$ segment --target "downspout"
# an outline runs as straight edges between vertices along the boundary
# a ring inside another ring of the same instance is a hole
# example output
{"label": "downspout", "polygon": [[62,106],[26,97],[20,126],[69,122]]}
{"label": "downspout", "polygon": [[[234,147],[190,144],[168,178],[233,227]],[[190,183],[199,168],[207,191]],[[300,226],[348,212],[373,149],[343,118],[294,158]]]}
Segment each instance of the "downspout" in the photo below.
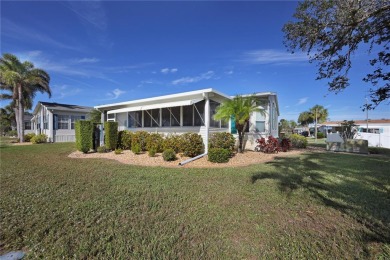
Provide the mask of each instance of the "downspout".
{"label": "downspout", "polygon": [[209,135],[210,117],[210,105],[208,93],[203,93],[203,97],[205,98],[205,125],[206,129],[205,138],[205,153],[202,154],[186,160],[179,163],[179,166],[182,166],[193,161],[203,157],[207,155],[208,153],[208,143]]}

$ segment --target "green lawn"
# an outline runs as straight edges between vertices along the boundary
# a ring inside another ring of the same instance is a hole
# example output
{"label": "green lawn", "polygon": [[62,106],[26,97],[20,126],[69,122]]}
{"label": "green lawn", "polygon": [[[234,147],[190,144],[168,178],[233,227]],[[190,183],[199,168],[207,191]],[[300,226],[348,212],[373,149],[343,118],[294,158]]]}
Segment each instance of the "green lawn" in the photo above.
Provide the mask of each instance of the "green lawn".
{"label": "green lawn", "polygon": [[73,159],[66,157],[74,148],[74,144],[46,144],[26,146],[1,145],[0,253],[16,250],[25,250],[28,258],[96,258],[133,259],[143,258],[174,259],[207,259],[312,258],[342,259],[361,258],[390,258],[390,157],[355,155],[335,153],[309,153],[295,157],[280,158],[271,162],[243,168],[211,169],[177,169],[138,167],[120,164],[114,161],[97,159]]}

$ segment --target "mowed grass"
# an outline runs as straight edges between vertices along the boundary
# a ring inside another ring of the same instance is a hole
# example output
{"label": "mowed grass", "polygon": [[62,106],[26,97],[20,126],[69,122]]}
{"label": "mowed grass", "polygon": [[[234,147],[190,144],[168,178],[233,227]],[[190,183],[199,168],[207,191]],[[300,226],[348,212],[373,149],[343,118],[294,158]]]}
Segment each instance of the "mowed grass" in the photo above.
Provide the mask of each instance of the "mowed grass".
{"label": "mowed grass", "polygon": [[232,259],[318,258],[335,259],[368,258],[390,258],[390,157],[354,155],[334,153],[308,153],[295,157],[280,158],[271,162],[242,168],[206,169],[139,167],[121,164],[115,161],[96,159],[71,159],[66,156],[75,149],[73,143],[20,146],[1,146],[0,253],[16,250],[24,250],[29,258],[98,258],[133,259],[146,258],[169,259]]}

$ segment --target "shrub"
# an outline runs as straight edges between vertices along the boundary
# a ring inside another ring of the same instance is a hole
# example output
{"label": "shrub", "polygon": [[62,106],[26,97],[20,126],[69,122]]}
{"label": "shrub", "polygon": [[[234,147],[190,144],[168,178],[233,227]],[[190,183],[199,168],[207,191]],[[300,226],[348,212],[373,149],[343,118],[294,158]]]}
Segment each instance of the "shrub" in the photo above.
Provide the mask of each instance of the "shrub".
{"label": "shrub", "polygon": [[131,144],[132,138],[133,133],[129,131],[125,130],[124,131],[120,131],[118,132],[118,136],[117,147],[122,149],[126,150],[131,148]]}
{"label": "shrub", "polygon": [[46,143],[47,142],[47,138],[48,138],[46,134],[39,134],[34,136],[33,136],[30,141],[34,144]]}
{"label": "shrub", "polygon": [[9,137],[10,136],[17,136],[18,135],[16,130],[12,130],[7,133]]}
{"label": "shrub", "polygon": [[210,136],[209,141],[209,148],[221,148],[229,150],[231,154],[234,150],[235,144],[235,139],[231,133],[221,132],[217,133],[214,133]]}
{"label": "shrub", "polygon": [[132,142],[131,151],[135,154],[139,154],[141,152],[141,148],[139,144],[139,143]]}
{"label": "shrub", "polygon": [[211,162],[219,163],[223,163],[228,162],[231,154],[231,150],[222,148],[210,148],[208,152],[208,160]]}
{"label": "shrub", "polygon": [[76,121],[75,124],[76,147],[76,149],[84,153],[86,153],[91,149],[93,148],[93,133],[94,129],[93,124],[91,121],[83,120],[79,121]]}
{"label": "shrub", "polygon": [[177,153],[181,152],[182,151],[181,146],[182,148],[182,136],[180,135],[176,135],[170,134],[172,135],[168,135],[163,141],[163,150],[172,149]]}
{"label": "shrub", "polygon": [[166,161],[172,161],[176,160],[176,154],[174,150],[172,149],[168,149],[164,151],[162,155],[165,162]]}
{"label": "shrub", "polygon": [[290,139],[286,138],[283,138],[281,141],[281,145],[280,145],[283,152],[286,152],[291,149],[291,143]]}
{"label": "shrub", "polygon": [[104,123],[105,135],[105,146],[109,149],[113,150],[116,149],[118,136],[118,122],[106,122]]}
{"label": "shrub", "polygon": [[26,142],[30,142],[33,136],[34,138],[35,134],[36,133],[29,133],[25,135],[24,136],[24,141]]}
{"label": "shrub", "polygon": [[320,132],[317,133],[317,138],[320,139],[324,138],[325,137],[324,133]]}
{"label": "shrub", "polygon": [[106,153],[107,151],[106,147],[104,146],[100,146],[97,148],[97,152],[100,153]]}
{"label": "shrub", "polygon": [[151,133],[153,134],[149,134],[146,139],[146,148],[148,151],[153,148],[157,151],[155,152],[162,152],[163,150],[163,143],[164,139],[163,139],[162,135],[161,135],[157,133]]}
{"label": "shrub", "polygon": [[204,146],[202,138],[199,134],[193,133],[186,133],[182,135],[182,143],[181,151],[183,152],[184,156],[193,157],[194,157],[203,153],[204,151]]}
{"label": "shrub", "polygon": [[291,140],[292,147],[297,148],[306,148],[307,144],[307,140],[306,137],[302,136],[298,134],[292,134],[290,137],[290,142]]}
{"label": "shrub", "polygon": [[133,144],[136,143],[139,145],[141,151],[146,151],[146,142],[149,135],[149,133],[145,131],[138,131],[132,134],[131,148],[132,146],[133,148]]}
{"label": "shrub", "polygon": [[121,154],[123,152],[122,149],[118,148],[116,149],[115,149],[114,153],[117,155]]}
{"label": "shrub", "polygon": [[157,151],[158,150],[154,147],[150,147],[148,150],[148,154],[150,157],[154,157]]}

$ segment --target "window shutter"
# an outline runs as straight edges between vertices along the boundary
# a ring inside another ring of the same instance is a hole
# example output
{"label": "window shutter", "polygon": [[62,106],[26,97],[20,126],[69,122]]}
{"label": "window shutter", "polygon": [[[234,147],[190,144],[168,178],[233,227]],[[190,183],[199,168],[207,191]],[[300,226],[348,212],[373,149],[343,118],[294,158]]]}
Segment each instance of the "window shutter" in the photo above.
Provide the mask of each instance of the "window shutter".
{"label": "window shutter", "polygon": [[231,116],[231,121],[230,119],[231,125],[231,134],[237,134],[237,130],[235,126],[235,117],[233,116]]}
{"label": "window shutter", "polygon": [[56,130],[58,129],[58,116],[59,115],[55,114],[53,116],[53,129]]}

